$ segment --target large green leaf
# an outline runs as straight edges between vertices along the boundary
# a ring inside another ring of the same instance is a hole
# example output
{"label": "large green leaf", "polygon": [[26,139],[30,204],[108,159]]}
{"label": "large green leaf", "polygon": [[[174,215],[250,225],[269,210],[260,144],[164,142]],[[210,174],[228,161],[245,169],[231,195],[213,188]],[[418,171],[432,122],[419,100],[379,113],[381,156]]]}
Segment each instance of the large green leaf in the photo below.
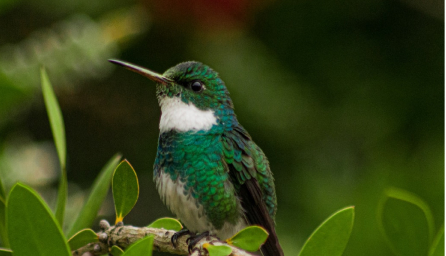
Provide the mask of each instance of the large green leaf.
{"label": "large green leaf", "polygon": [[50,255],[67,256],[71,256],[70,250],[62,231],[51,211],[37,193],[27,186],[20,184],[16,184],[11,190],[7,200],[7,210],[6,221],[10,244],[15,256],[46,256]]}
{"label": "large green leaf", "polygon": [[139,193],[139,186],[137,177],[136,173],[133,168],[127,160],[123,160],[118,166],[115,171],[113,175],[112,184],[113,195],[116,213],[116,223],[122,221],[125,216],[129,213],[136,203],[138,199]]}
{"label": "large green leaf", "polygon": [[432,240],[434,229],[433,217],[429,208],[423,200],[417,196],[409,192],[395,188],[390,188],[385,191],[385,195],[378,205],[378,212],[379,226],[383,233],[386,240],[393,251],[398,255],[403,255],[407,256],[414,255],[427,255]]}
{"label": "large green leaf", "polygon": [[121,256],[150,256],[152,255],[153,245],[153,241],[154,237],[151,235],[139,240],[126,249],[123,255]]}
{"label": "large green leaf", "polygon": [[227,243],[235,246],[244,250],[252,252],[259,250],[260,246],[265,243],[265,242],[268,237],[268,232],[263,228],[259,226],[250,226],[243,229],[233,236],[226,241]]}
{"label": "large green leaf", "polygon": [[445,243],[444,230],[444,226],[442,226],[442,227],[438,232],[431,247],[429,251],[429,256],[444,256],[445,250]]}
{"label": "large green leaf", "polygon": [[298,256],[315,256],[326,255],[335,256],[342,255],[348,242],[352,229],[354,221],[354,207],[348,207],[338,211],[325,220],[310,236],[304,245]]}
{"label": "large green leaf", "polygon": [[86,245],[90,243],[97,242],[98,242],[98,235],[91,229],[84,229],[78,232],[68,240],[68,243],[71,249],[71,250],[75,250]]}
{"label": "large green leaf", "polygon": [[51,85],[48,77],[46,72],[44,68],[41,68],[41,77],[42,91],[46,108],[48,115],[53,136],[57,152],[58,153],[61,170],[60,182],[59,184],[58,195],[55,214],[58,221],[61,226],[63,226],[63,222],[68,191],[67,190],[66,163],[66,144],[65,131],[62,114],[56,97]]}
{"label": "large green leaf", "polygon": [[177,219],[165,217],[166,218],[160,218],[156,220],[147,226],[147,227],[152,228],[163,228],[167,230],[169,230],[180,231],[183,227],[182,225]]}
{"label": "large green leaf", "polygon": [[92,187],[91,192],[86,202],[83,206],[78,216],[67,233],[69,237],[76,232],[84,228],[90,227],[95,219],[100,208],[106,196],[110,186],[113,173],[121,158],[121,154],[117,154],[111,158],[102,169],[100,173],[94,182]]}

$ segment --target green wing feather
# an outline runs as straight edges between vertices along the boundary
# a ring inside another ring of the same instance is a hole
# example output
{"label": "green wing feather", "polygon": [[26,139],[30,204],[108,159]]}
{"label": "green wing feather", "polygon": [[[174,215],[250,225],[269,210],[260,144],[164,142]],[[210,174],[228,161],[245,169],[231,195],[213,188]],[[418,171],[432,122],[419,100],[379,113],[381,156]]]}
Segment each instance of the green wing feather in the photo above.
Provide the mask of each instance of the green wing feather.
{"label": "green wing feather", "polygon": [[244,185],[247,180],[254,179],[258,182],[262,195],[262,201],[266,206],[270,217],[274,220],[276,212],[277,206],[276,196],[273,176],[267,158],[263,152],[252,140],[248,133],[240,125],[230,131],[225,132],[222,137],[222,140],[225,160],[229,167],[229,171],[236,189],[239,190],[242,185]]}
{"label": "green wing feather", "polygon": [[252,140],[248,133],[239,125],[233,129],[224,133],[222,139],[225,160],[228,167],[229,173],[245,213],[245,218],[250,225],[259,225],[265,228],[269,232],[269,237],[261,249],[264,256],[283,256],[283,251],[280,245],[276,234],[274,221],[277,208],[277,203],[273,176],[267,158],[263,152]]}

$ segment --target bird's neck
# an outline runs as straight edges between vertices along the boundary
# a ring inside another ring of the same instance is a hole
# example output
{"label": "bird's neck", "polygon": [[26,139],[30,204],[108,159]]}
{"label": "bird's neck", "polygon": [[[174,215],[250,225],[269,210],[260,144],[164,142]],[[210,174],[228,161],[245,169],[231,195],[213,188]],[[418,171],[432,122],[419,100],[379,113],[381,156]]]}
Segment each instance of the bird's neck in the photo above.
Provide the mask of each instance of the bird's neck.
{"label": "bird's neck", "polygon": [[220,130],[230,129],[231,126],[237,122],[233,109],[223,107],[215,111],[211,109],[205,110],[199,109],[192,102],[186,103],[179,97],[165,97],[160,99],[161,115],[159,126],[160,132],[162,134],[170,131],[174,131],[182,133],[193,132],[206,132],[212,129],[220,128]]}
{"label": "bird's neck", "polygon": [[166,97],[160,100],[161,112],[161,117],[159,125],[160,131],[162,133],[167,132],[174,130],[179,132],[200,131],[205,131],[210,130],[212,126],[217,125],[217,118],[212,110],[203,110],[199,109],[191,103],[188,104],[182,101],[180,97]]}

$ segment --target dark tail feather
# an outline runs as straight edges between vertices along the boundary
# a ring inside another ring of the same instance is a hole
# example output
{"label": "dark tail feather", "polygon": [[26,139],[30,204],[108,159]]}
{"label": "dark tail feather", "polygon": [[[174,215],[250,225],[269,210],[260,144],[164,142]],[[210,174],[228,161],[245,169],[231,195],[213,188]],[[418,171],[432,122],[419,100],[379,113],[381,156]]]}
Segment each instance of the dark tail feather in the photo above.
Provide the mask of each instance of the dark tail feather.
{"label": "dark tail feather", "polygon": [[256,179],[245,180],[245,183],[241,186],[240,191],[240,195],[242,199],[242,205],[245,211],[245,215],[247,220],[250,225],[257,225],[261,226],[267,230],[269,234],[268,238],[265,243],[261,248],[261,251],[264,256],[283,256],[284,254],[275,231],[275,225],[273,220],[270,216],[268,212],[267,208],[262,198],[262,193],[260,187]]}
{"label": "dark tail feather", "polygon": [[273,231],[269,233],[269,236],[267,240],[263,246],[261,247],[261,251],[264,256],[283,256],[284,254],[282,249],[279,243],[278,238],[275,232],[275,230],[273,230]]}

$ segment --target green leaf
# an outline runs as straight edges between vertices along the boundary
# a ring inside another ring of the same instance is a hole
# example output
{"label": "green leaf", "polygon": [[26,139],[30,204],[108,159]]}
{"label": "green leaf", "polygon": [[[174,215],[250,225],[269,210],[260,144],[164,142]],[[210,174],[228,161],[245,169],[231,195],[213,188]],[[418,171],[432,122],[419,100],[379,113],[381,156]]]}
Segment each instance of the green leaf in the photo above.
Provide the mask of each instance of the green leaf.
{"label": "green leaf", "polygon": [[66,165],[66,144],[65,131],[62,114],[54,92],[53,90],[46,72],[44,68],[41,68],[41,78],[42,90],[43,96],[49,119],[54,140],[59,159],[61,170],[61,172],[55,216],[61,226],[63,226],[63,222],[67,197],[67,188]]}
{"label": "green leaf", "polygon": [[353,206],[347,207],[336,212],[324,221],[311,235],[307,240],[298,256],[311,256],[328,255],[333,256],[342,255],[348,242],[352,229],[354,221],[354,208]]}
{"label": "green leaf", "polygon": [[113,256],[121,256],[124,252],[121,248],[115,245],[113,247],[112,245],[111,251],[110,251]]}
{"label": "green leaf", "polygon": [[431,247],[429,251],[429,256],[444,256],[445,248],[444,228],[444,224],[441,229],[438,232]]}
{"label": "green leaf", "polygon": [[0,200],[3,200],[5,203],[6,199],[6,195],[2,180],[1,181],[1,176],[0,179]]}
{"label": "green leaf", "polygon": [[13,255],[12,250],[1,248],[0,251],[0,256],[11,256]]}
{"label": "green leaf", "polygon": [[6,221],[10,244],[15,256],[46,256],[50,255],[67,256],[72,256],[61,229],[51,211],[37,193],[27,186],[20,184],[16,184],[11,190],[7,200],[7,210]]}
{"label": "green leaf", "polygon": [[116,213],[116,223],[122,221],[125,216],[129,213],[136,203],[139,195],[139,186],[137,177],[136,173],[133,168],[127,160],[123,160],[118,166],[115,171],[113,175],[112,184],[113,195]]}
{"label": "green leaf", "polygon": [[259,250],[260,246],[264,244],[269,235],[267,231],[263,228],[259,226],[250,226],[243,229],[236,234],[232,237],[226,240],[227,243],[247,251],[254,252]]}
{"label": "green leaf", "polygon": [[63,226],[66,202],[68,195],[68,191],[67,178],[65,170],[64,170],[60,178],[60,183],[59,183],[57,200],[55,214],[57,220],[60,226]]}
{"label": "green leaf", "polygon": [[208,243],[204,243],[206,244],[203,244],[203,248],[207,250],[209,254],[209,256],[227,256],[231,254],[233,249],[228,246],[224,245],[212,245]]}
{"label": "green leaf", "polygon": [[4,247],[9,247],[9,242],[6,230],[6,196],[2,182],[0,177],[0,238]]}
{"label": "green leaf", "polygon": [[105,199],[110,186],[113,173],[121,158],[121,154],[117,154],[111,158],[102,169],[100,173],[94,182],[92,188],[91,192],[86,202],[83,206],[78,216],[67,233],[69,237],[79,230],[89,227],[92,225],[102,204]]}
{"label": "green leaf", "polygon": [[51,85],[45,69],[41,67],[41,76],[42,90],[46,108],[47,110],[54,139],[57,151],[62,169],[65,169],[66,159],[66,146],[65,131],[62,114],[56,97]]}
{"label": "green leaf", "polygon": [[379,226],[388,244],[395,254],[402,255],[427,255],[429,246],[432,242],[434,227],[433,218],[430,210],[426,203],[419,197],[409,192],[395,188],[390,188],[385,191],[385,196],[381,200],[378,207],[378,214]]}
{"label": "green leaf", "polygon": [[150,256],[152,255],[153,243],[153,239],[154,239],[153,235],[151,235],[139,240],[127,248],[122,256]]}
{"label": "green leaf", "polygon": [[10,246],[6,229],[6,196],[5,194],[3,185],[0,177],[0,238],[4,247],[8,247]]}
{"label": "green leaf", "polygon": [[0,200],[0,236],[4,247],[9,247],[9,242],[6,229],[6,207],[5,203],[1,197]]}
{"label": "green leaf", "polygon": [[99,241],[97,235],[93,230],[89,229],[84,229],[78,232],[68,240],[68,243],[71,249],[71,250],[75,250],[84,246],[90,243],[97,242]]}
{"label": "green leaf", "polygon": [[6,229],[6,198],[3,185],[2,186],[1,178],[0,181],[0,207],[0,238],[4,247],[8,247],[10,246]]}
{"label": "green leaf", "polygon": [[165,217],[166,218],[160,218],[156,220],[152,223],[147,226],[147,227],[152,228],[163,228],[167,230],[169,230],[180,231],[183,227],[182,225],[177,219]]}

